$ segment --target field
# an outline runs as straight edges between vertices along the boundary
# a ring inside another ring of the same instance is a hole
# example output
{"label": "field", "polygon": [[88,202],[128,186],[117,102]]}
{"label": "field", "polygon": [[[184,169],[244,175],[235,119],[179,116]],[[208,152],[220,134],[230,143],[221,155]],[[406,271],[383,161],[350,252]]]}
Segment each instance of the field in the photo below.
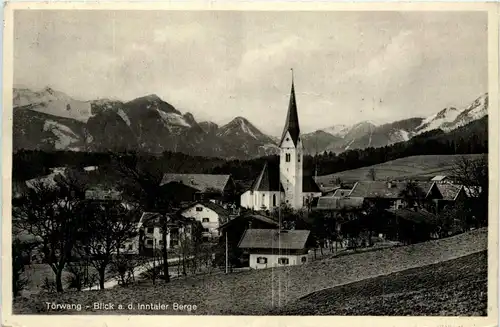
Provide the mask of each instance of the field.
{"label": "field", "polygon": [[378,316],[382,315],[415,316],[487,316],[487,250],[456,259],[361,281],[317,292],[307,296],[273,313],[284,315],[367,315]]}
{"label": "field", "polygon": [[455,163],[460,157],[465,156],[468,158],[478,158],[483,155],[425,155],[421,156],[412,156],[386,162],[379,164],[322,176],[318,176],[318,182],[327,185],[331,185],[337,177],[344,181],[350,181],[369,180],[368,173],[372,167],[375,171],[377,180],[396,179],[411,178],[424,180],[428,180],[437,175],[446,175],[450,173]]}
{"label": "field", "polygon": [[[170,283],[153,285],[146,283],[134,285],[127,288],[117,287],[109,290],[84,292],[67,292],[63,294],[41,294],[36,296],[15,298],[13,312],[17,314],[124,314],[180,314],[223,315],[252,315],[267,314],[272,310],[294,302],[307,295],[321,290],[380,276],[454,259],[487,249],[487,229],[480,229],[453,237],[417,244],[348,255],[314,261],[301,266],[271,269],[244,271],[226,275],[221,273],[175,280]],[[70,303],[83,305],[82,311],[70,310],[48,311],[44,302]],[[134,304],[133,308],[113,311],[93,310],[92,305],[96,302],[101,302],[127,305]],[[141,310],[136,306],[140,304],[152,303],[168,304],[169,308],[162,310]],[[188,305],[196,305],[196,310],[186,311],[173,309],[173,303]]]}

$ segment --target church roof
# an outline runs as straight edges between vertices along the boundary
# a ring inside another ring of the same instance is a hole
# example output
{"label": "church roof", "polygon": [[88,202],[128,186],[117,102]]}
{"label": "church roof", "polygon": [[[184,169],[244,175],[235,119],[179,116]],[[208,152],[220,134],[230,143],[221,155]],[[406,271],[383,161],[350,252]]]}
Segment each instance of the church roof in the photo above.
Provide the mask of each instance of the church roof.
{"label": "church roof", "polygon": [[261,172],[255,180],[252,185],[250,189],[254,191],[283,191],[284,189],[280,181],[280,177],[279,168],[274,165],[270,164],[266,162]]}
{"label": "church roof", "polygon": [[[278,165],[266,162],[263,167],[260,173],[251,185],[250,190],[255,191],[279,191],[278,184],[282,192],[285,190],[280,182],[280,174]],[[320,189],[314,180],[312,176],[304,175],[302,182],[302,191],[309,193],[313,192],[316,193],[321,193]]]}
{"label": "church roof", "polygon": [[315,181],[312,176],[303,175],[303,184],[302,186],[303,192],[308,192],[306,193],[312,192],[317,193],[321,193],[321,190]]}
{"label": "church roof", "polygon": [[298,117],[296,101],[295,95],[293,77],[292,79],[292,83],[288,111],[282,136],[281,140],[281,144],[288,131],[289,132],[293,142],[296,147],[299,138],[300,132]]}

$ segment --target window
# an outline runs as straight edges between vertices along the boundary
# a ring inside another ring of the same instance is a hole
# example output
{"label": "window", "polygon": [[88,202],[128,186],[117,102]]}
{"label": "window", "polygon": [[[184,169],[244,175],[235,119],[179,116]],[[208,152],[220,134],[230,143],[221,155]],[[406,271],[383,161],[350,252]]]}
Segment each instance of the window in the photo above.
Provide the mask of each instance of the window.
{"label": "window", "polygon": [[276,206],[276,194],[274,194],[273,197],[273,206]]}
{"label": "window", "polygon": [[301,162],[301,158],[299,154],[298,159],[299,164]]}
{"label": "window", "polygon": [[199,212],[203,210],[203,208],[201,207],[196,207],[196,211]]}
{"label": "window", "polygon": [[286,156],[286,162],[290,162],[291,157],[289,153],[287,153]]}
{"label": "window", "polygon": [[289,259],[287,258],[279,258],[278,261],[279,264],[286,265],[289,263]]}
{"label": "window", "polygon": [[208,228],[204,228],[203,231],[208,233],[209,231],[209,229]]}
{"label": "window", "polygon": [[146,241],[147,246],[148,245],[152,245],[153,244],[153,240],[149,239]]}
{"label": "window", "polygon": [[304,263],[308,260],[307,259],[306,257],[302,257],[301,260],[302,263]]}
{"label": "window", "polygon": [[146,233],[150,234],[154,233],[154,228],[152,227],[148,227],[146,231]]}
{"label": "window", "polygon": [[265,257],[258,257],[257,259],[257,263],[260,264],[267,264],[267,258]]}
{"label": "window", "polygon": [[133,245],[131,244],[128,245],[128,250],[133,250]]}
{"label": "window", "polygon": [[202,218],[202,222],[204,223],[208,223],[209,222],[209,218]]}

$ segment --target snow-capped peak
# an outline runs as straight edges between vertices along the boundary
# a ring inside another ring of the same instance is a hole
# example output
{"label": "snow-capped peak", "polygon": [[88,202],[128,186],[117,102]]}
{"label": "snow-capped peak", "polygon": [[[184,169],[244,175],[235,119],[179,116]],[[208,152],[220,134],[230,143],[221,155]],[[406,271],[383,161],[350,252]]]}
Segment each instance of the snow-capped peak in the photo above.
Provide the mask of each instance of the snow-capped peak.
{"label": "snow-capped peak", "polygon": [[341,137],[345,136],[348,132],[350,127],[344,124],[338,124],[321,130],[332,135]]}

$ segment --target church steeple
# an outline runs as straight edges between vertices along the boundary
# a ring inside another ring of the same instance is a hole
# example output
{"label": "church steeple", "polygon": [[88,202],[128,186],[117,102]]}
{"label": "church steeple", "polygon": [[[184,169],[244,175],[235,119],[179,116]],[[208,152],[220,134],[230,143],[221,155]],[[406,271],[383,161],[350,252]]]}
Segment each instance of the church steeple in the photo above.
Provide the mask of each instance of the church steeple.
{"label": "church steeple", "polygon": [[294,144],[297,147],[297,142],[299,138],[300,132],[298,117],[296,101],[295,95],[293,69],[292,70],[292,80],[290,96],[288,111],[282,136],[281,143],[282,143],[288,131]]}

